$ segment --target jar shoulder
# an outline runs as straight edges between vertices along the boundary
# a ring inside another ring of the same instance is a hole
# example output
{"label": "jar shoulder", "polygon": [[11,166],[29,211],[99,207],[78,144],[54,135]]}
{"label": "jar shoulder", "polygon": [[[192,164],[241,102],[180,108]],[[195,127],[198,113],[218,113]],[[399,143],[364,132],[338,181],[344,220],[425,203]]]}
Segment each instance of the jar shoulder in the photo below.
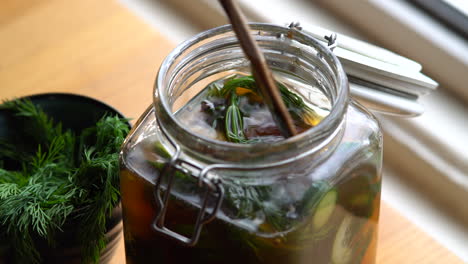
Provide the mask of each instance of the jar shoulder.
{"label": "jar shoulder", "polygon": [[356,171],[358,171],[362,168],[370,168],[376,175],[380,175],[382,164],[382,155],[383,139],[380,125],[377,118],[364,107],[357,103],[351,102],[348,107],[344,125],[343,137],[330,156],[314,169],[313,179],[329,179],[335,181],[339,181]]}
{"label": "jar shoulder", "polygon": [[380,149],[382,142],[382,132],[380,124],[377,118],[363,106],[353,100],[349,105],[347,111],[345,125],[345,129],[343,137],[343,142],[360,142],[363,146],[367,145],[371,145],[378,144]]}

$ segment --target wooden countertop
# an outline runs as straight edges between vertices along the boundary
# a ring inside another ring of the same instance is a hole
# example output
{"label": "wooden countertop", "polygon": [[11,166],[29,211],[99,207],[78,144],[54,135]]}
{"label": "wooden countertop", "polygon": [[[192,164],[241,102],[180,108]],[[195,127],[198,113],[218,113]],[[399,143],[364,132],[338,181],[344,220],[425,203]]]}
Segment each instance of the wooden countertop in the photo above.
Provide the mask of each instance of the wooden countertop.
{"label": "wooden countertop", "polygon": [[[128,117],[138,118],[151,101],[151,95],[157,70],[163,59],[175,45],[131,13],[114,0],[1,0],[0,5],[0,100],[45,92],[66,92],[86,95],[103,101],[115,107]],[[377,259],[378,264],[425,263],[461,263],[463,262],[383,202],[381,210]],[[113,263],[125,263],[123,245],[121,241],[118,253],[114,256]]]}

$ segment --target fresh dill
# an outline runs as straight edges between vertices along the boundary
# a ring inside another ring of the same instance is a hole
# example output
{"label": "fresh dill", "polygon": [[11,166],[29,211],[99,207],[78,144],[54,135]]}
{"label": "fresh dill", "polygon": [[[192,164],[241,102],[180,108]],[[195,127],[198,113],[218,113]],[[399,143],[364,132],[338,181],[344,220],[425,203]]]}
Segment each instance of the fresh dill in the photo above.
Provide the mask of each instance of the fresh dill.
{"label": "fresh dill", "polygon": [[38,107],[28,100],[14,100],[3,103],[0,107],[3,111],[8,111],[14,116],[16,137],[10,141],[0,140],[0,238],[4,241],[10,241],[11,247],[15,249],[15,260],[19,263],[39,263],[43,260],[37,247],[38,240],[48,243],[52,248],[56,243],[57,234],[64,231],[67,226],[72,226],[73,232],[79,234],[77,240],[82,247],[82,263],[98,262],[101,250],[105,247],[106,220],[119,200],[118,152],[128,131],[127,120],[114,116],[105,116],[97,122],[95,126],[83,130],[79,135],[69,130],[64,131],[60,123],[56,123]]}
{"label": "fresh dill", "polygon": [[229,141],[237,143],[242,143],[246,141],[246,137],[245,137],[243,129],[243,117],[241,112],[239,108],[239,101],[238,96],[233,92],[230,97],[230,104],[226,111],[225,120],[225,124],[226,136]]}
{"label": "fresh dill", "polygon": [[[286,87],[285,85],[280,82],[275,82],[280,92],[281,97],[289,111],[292,115],[314,126],[317,125],[321,118],[312,108],[308,106],[300,96]],[[244,77],[229,79],[225,84],[220,93],[225,96],[229,93],[239,88],[239,87],[247,89],[255,93],[258,93],[258,89],[253,76],[242,76]]]}
{"label": "fresh dill", "polygon": [[[255,79],[251,76],[234,76],[227,79],[223,83],[216,81],[208,85],[207,99],[203,100],[201,110],[209,114],[206,122],[216,129],[224,132],[225,138],[230,142],[247,144],[259,142],[257,140],[248,138],[244,130],[244,116],[248,116],[251,114],[241,107],[241,98],[246,97],[250,103],[255,103],[262,104],[263,100],[259,92]],[[322,118],[315,110],[305,103],[302,97],[295,92],[289,89],[280,82],[276,82],[282,98],[288,110],[297,124],[303,127],[311,127],[317,125]]]}

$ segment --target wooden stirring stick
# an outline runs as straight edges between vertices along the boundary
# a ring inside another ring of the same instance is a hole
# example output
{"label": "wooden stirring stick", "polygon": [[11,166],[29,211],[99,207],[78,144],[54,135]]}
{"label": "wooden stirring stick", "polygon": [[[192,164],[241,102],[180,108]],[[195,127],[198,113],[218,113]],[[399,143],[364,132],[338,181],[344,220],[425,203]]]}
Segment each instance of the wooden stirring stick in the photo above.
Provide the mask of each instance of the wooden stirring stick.
{"label": "wooden stirring stick", "polygon": [[275,121],[283,136],[287,138],[297,134],[294,123],[281,97],[279,90],[276,85],[271,71],[266,62],[265,58],[250,33],[245,18],[236,2],[233,0],[219,0],[228,16],[234,31],[246,56],[250,60],[252,67],[252,74],[258,85],[261,93]]}

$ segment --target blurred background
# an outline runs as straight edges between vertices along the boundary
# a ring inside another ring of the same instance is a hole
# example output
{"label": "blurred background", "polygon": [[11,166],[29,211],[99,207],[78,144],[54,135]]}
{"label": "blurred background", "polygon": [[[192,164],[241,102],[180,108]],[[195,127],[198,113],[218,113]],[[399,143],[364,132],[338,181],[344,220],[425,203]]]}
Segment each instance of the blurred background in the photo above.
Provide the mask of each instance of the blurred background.
{"label": "blurred background", "polygon": [[[250,21],[269,22],[285,25],[297,20],[304,29],[318,26],[381,46],[421,63],[424,73],[440,83],[437,91],[420,99],[426,111],[421,117],[407,119],[379,115],[385,133],[384,156],[383,199],[437,240],[463,259],[468,262],[468,38],[468,2],[464,0],[347,0],[289,0],[238,0]],[[176,44],[201,31],[228,23],[216,0],[119,0]]]}

